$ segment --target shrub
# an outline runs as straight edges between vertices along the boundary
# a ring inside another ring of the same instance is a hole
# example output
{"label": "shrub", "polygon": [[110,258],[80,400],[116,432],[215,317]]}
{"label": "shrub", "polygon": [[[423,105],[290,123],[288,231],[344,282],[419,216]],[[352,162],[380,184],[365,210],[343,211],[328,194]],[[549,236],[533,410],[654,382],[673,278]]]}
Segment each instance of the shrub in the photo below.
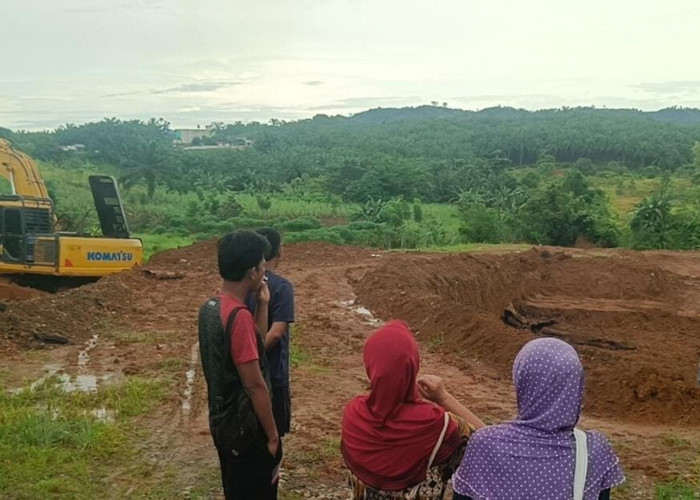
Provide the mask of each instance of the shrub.
{"label": "shrub", "polygon": [[272,201],[268,197],[258,196],[256,199],[258,206],[261,210],[266,211],[270,209],[272,205]]}
{"label": "shrub", "polygon": [[497,243],[510,240],[508,236],[511,232],[511,228],[507,223],[503,214],[498,209],[487,207],[482,203],[470,203],[460,207],[460,212],[462,223],[459,229],[460,233],[466,242],[485,243]]}
{"label": "shrub", "polygon": [[608,200],[602,192],[582,186],[577,183],[569,184],[570,190],[566,190],[558,183],[552,183],[546,189],[535,191],[519,210],[515,227],[521,228],[525,241],[536,243],[569,246],[573,245],[579,237],[584,236],[593,243],[600,246],[616,246],[619,241],[619,232],[610,211]]}
{"label": "shrub", "polygon": [[225,195],[222,202],[219,203],[218,198],[213,198],[210,204],[210,212],[225,218],[237,217],[243,215],[245,209],[237,199],[235,193],[230,192]]}
{"label": "shrub", "polygon": [[322,226],[321,222],[317,218],[308,217],[304,218],[293,219],[281,222],[274,225],[280,230],[288,232],[296,232],[308,230],[321,228]]}
{"label": "shrub", "polygon": [[334,230],[336,228],[321,228],[319,229],[315,229],[292,233],[285,236],[286,243],[294,243],[310,241],[321,241],[341,245],[346,243],[341,236]]}
{"label": "shrub", "polygon": [[423,211],[420,202],[415,201],[413,204],[412,211],[413,209],[413,220],[418,223],[422,222],[423,220]]}

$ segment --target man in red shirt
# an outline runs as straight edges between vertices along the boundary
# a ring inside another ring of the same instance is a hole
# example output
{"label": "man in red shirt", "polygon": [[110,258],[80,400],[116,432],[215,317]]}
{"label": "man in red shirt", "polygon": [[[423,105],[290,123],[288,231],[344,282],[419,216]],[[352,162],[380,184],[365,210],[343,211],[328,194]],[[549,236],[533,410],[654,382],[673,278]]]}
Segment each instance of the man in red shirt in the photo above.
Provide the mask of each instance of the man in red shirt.
{"label": "man in red shirt", "polygon": [[[270,294],[264,277],[265,269],[264,255],[269,249],[269,244],[265,238],[253,232],[242,231],[224,236],[218,243],[219,272],[224,281],[221,292],[200,308],[198,329],[203,370],[207,382],[210,427],[219,456],[224,493],[227,499],[276,500],[277,494],[278,472],[282,454],[281,443],[272,412],[269,370],[263,342],[258,330],[267,328]],[[246,294],[255,292],[258,305],[255,319],[244,303]]]}

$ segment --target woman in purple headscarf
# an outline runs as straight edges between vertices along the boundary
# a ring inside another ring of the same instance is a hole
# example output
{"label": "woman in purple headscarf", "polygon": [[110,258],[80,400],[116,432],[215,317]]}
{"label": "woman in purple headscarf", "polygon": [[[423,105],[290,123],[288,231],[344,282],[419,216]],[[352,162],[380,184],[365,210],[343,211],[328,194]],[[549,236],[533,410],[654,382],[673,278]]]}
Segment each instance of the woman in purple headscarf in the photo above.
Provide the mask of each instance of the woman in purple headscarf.
{"label": "woman in purple headscarf", "polygon": [[527,343],[517,355],[513,368],[513,378],[517,396],[518,415],[516,420],[478,430],[470,439],[461,465],[453,477],[455,500],[462,499],[484,500],[524,499],[570,500],[577,497],[586,500],[609,499],[611,488],[622,483],[624,476],[617,457],[606,438],[601,433],[574,431],[579,418],[583,394],[583,368],[576,352],[569,344],[555,338],[542,338]]}

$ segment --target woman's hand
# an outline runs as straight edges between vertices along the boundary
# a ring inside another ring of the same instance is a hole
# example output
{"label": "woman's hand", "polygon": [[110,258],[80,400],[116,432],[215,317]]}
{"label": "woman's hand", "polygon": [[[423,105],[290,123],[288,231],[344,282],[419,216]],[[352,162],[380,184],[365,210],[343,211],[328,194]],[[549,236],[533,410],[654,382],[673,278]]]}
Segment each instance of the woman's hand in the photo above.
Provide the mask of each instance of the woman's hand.
{"label": "woman's hand", "polygon": [[417,383],[421,396],[426,399],[441,405],[443,404],[449,394],[446,389],[443,379],[441,377],[433,375],[424,375],[418,378]]}

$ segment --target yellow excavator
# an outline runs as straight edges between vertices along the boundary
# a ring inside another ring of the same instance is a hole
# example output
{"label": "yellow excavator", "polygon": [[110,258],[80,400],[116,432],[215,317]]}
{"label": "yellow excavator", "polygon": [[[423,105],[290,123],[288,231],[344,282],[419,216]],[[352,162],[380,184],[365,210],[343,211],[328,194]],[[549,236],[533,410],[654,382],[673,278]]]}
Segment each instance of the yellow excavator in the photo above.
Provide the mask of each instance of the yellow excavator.
{"label": "yellow excavator", "polygon": [[98,175],[88,177],[103,237],[94,237],[68,232],[62,232],[58,226],[53,204],[43,180],[31,158],[25,154],[13,149],[8,141],[0,138],[0,176],[6,178],[11,187],[11,194],[0,195],[0,274],[26,278],[48,276],[82,279],[94,279],[129,269],[141,263],[143,252],[141,240],[131,237],[114,177]]}

